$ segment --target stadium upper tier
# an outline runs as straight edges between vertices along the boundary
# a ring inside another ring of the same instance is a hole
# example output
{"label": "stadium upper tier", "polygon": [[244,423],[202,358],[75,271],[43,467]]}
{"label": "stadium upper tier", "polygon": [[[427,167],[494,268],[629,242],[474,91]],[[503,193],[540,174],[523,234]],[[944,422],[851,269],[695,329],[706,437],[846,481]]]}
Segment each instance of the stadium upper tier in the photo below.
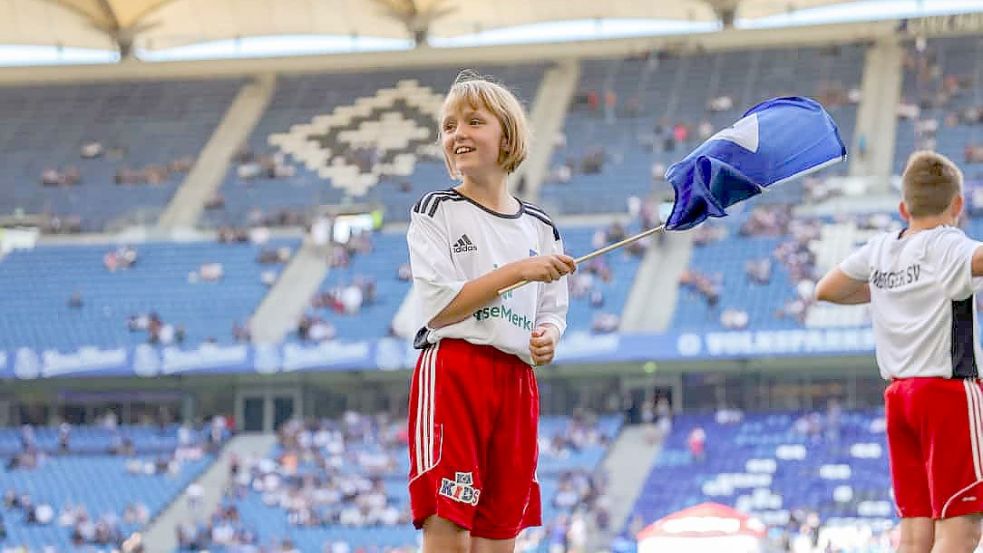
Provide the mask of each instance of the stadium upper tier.
{"label": "stadium upper tier", "polygon": [[[448,186],[450,182],[437,141],[439,111],[444,95],[462,68],[449,67],[432,69],[287,76],[279,78],[275,95],[249,140],[246,155],[229,169],[221,190],[226,206],[208,213],[207,220],[214,224],[243,224],[256,208],[266,217],[283,211],[306,213],[313,206],[349,201],[382,203],[390,220],[408,220],[410,207],[424,192]],[[517,65],[505,67],[479,67],[475,69],[508,85],[529,110],[546,67],[542,65]],[[279,169],[254,176],[249,156]],[[281,163],[267,158],[278,153],[290,155]]]}
{"label": "stadium upper tier", "polygon": [[961,166],[968,179],[983,179],[983,37],[955,37],[926,40],[921,48],[917,42],[906,47],[904,60],[901,104],[899,111],[896,144],[895,171],[901,173],[909,155],[917,149],[935,149],[946,154]]}
{"label": "stadium upper tier", "polygon": [[[769,97],[793,94],[819,98],[838,123],[845,143],[852,144],[859,103],[879,100],[861,97],[866,45],[848,44],[826,47],[793,47],[584,60],[559,137],[547,136],[533,127],[535,137],[553,146],[539,203],[553,215],[623,211],[628,197],[671,193],[661,174],[709,135],[734,122],[745,109]],[[423,192],[450,184],[436,140],[437,114],[443,95],[459,68],[440,68],[282,75],[259,122],[228,169],[218,193],[201,220],[206,225],[266,223],[300,224],[316,205],[349,202],[385,205],[387,220],[405,220],[410,205]],[[244,80],[200,80],[8,87],[0,89],[0,213],[56,214],[50,230],[99,230],[131,222],[154,223],[243,84]],[[968,178],[978,178],[983,161],[980,128],[982,61],[980,37],[939,38],[907,47],[894,166],[898,172],[914,148],[935,147],[965,165]],[[477,68],[513,88],[531,111],[547,67],[546,62],[532,65],[490,66]],[[862,155],[878,138],[863,136],[852,155]],[[794,185],[778,191],[793,202],[800,193]],[[826,174],[843,174],[849,165],[840,163]]]}
{"label": "stadium upper tier", "polygon": [[83,246],[42,246],[30,251],[15,251],[0,261],[0,279],[4,284],[4,293],[0,295],[0,348],[15,349],[19,347],[73,351],[82,346],[115,347],[148,343],[155,331],[160,344],[180,343],[179,334],[182,329],[184,343],[196,345],[210,339],[222,344],[234,343],[233,325],[245,325],[267,290],[260,277],[266,271],[278,272],[280,264],[259,264],[258,257],[262,251],[281,247],[296,248],[299,239],[275,239],[264,245],[208,243],[145,243],[132,248],[120,248],[115,245]]}
{"label": "stadium upper tier", "polygon": [[[839,126],[844,141],[849,145],[855,123],[857,107],[848,101],[848,90],[859,87],[863,71],[864,47],[849,45],[840,47],[737,51],[695,55],[583,61],[578,91],[565,120],[564,137],[554,151],[550,181],[543,187],[542,202],[546,209],[559,213],[615,212],[623,210],[628,196],[646,197],[654,190],[671,194],[670,188],[661,179],[667,167],[681,158],[715,132],[736,122],[747,108],[769,98],[788,95],[813,96],[823,102]],[[839,165],[834,171],[845,172],[845,165]]]}
{"label": "stadium upper tier", "polygon": [[44,85],[0,88],[0,214],[17,213],[58,215],[62,229],[80,223],[82,231],[95,231],[125,220],[154,223],[231,103],[243,81],[223,80],[123,82],[106,84]]}

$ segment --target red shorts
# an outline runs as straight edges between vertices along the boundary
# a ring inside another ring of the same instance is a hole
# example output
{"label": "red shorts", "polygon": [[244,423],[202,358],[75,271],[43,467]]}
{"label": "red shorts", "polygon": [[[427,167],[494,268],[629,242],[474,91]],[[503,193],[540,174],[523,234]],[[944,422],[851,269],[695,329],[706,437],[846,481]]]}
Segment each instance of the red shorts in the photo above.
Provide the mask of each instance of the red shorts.
{"label": "red shorts", "polygon": [[891,473],[896,503],[900,517],[926,517],[941,519],[983,512],[983,392],[978,380],[931,378],[911,378],[894,381],[885,391],[887,436]]}
{"label": "red shorts", "polygon": [[461,340],[445,339],[421,352],[411,383],[408,425],[410,465],[409,489],[414,525],[419,529],[428,517],[436,515],[469,530],[472,536],[490,539],[513,539],[524,528],[541,525],[541,505],[539,485],[536,479],[539,404],[538,389],[533,369],[517,357],[488,346],[478,346]]}

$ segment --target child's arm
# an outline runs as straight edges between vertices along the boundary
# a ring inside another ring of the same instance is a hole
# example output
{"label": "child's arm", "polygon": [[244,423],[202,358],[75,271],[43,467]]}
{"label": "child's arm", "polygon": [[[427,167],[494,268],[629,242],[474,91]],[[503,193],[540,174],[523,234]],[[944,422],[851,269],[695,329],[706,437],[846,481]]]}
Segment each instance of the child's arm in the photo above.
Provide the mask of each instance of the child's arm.
{"label": "child's arm", "polygon": [[814,292],[817,300],[844,305],[868,303],[871,301],[868,281],[871,270],[870,264],[871,244],[868,242],[845,259],[836,267],[832,268],[817,284]]}
{"label": "child's arm", "polygon": [[475,310],[486,305],[495,299],[499,290],[523,280],[546,282],[554,281],[576,269],[573,259],[565,255],[547,255],[527,258],[505,265],[469,281],[462,278],[451,258],[449,238],[443,224],[427,213],[413,211],[411,215],[411,221],[407,235],[414,287],[419,295],[422,319],[429,328],[434,329],[453,324],[469,317]]}
{"label": "child's arm", "polygon": [[[566,320],[569,304],[568,282],[560,281],[541,285],[539,303],[537,307],[536,326],[530,336],[529,345],[530,354],[534,364],[538,366],[552,362],[558,341],[566,329]],[[563,243],[555,233],[555,237],[549,245],[543,247],[543,252],[552,249],[553,254],[563,254]]]}
{"label": "child's arm", "polygon": [[975,249],[972,256],[971,267],[971,272],[973,277],[983,277],[983,245]]}
{"label": "child's arm", "polygon": [[574,271],[576,266],[572,257],[560,254],[532,257],[507,264],[471,281],[467,281],[451,302],[429,321],[428,327],[435,329],[456,323],[467,318],[476,310],[488,304],[497,297],[498,291],[521,281],[553,282]]}
{"label": "child's arm", "polygon": [[854,279],[846,275],[838,266],[828,272],[818,283],[815,290],[816,300],[845,305],[870,303],[870,291],[868,282]]}

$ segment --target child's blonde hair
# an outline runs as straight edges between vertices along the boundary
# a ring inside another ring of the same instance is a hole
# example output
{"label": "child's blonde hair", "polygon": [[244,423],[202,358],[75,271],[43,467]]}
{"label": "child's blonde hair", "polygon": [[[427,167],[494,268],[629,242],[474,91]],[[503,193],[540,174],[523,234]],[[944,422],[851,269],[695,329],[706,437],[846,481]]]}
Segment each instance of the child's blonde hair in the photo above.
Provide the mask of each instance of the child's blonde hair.
{"label": "child's blonde hair", "polygon": [[911,217],[921,217],[939,215],[947,209],[955,197],[962,193],[963,175],[956,165],[944,155],[931,151],[924,150],[915,152],[909,157],[902,178],[902,198]]}
{"label": "child's blonde hair", "polygon": [[[530,132],[524,108],[516,96],[505,87],[470,70],[465,70],[458,75],[445,98],[441,111],[441,122],[447,112],[456,110],[465,104],[474,109],[485,108],[499,121],[502,130],[504,142],[499,151],[498,164],[508,173],[513,173],[526,158],[530,139]],[[450,159],[444,151],[445,164],[452,178],[458,178]],[[438,134],[444,132],[442,123]]]}

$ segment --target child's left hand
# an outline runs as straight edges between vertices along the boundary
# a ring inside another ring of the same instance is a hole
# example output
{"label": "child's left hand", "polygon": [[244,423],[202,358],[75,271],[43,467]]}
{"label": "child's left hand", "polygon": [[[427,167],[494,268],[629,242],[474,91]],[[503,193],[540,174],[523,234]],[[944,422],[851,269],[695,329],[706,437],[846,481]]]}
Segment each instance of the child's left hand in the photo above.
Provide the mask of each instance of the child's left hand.
{"label": "child's left hand", "polygon": [[539,366],[549,364],[553,359],[557,342],[559,338],[559,332],[557,328],[551,324],[544,324],[538,326],[531,334],[529,345],[529,349],[534,365]]}

